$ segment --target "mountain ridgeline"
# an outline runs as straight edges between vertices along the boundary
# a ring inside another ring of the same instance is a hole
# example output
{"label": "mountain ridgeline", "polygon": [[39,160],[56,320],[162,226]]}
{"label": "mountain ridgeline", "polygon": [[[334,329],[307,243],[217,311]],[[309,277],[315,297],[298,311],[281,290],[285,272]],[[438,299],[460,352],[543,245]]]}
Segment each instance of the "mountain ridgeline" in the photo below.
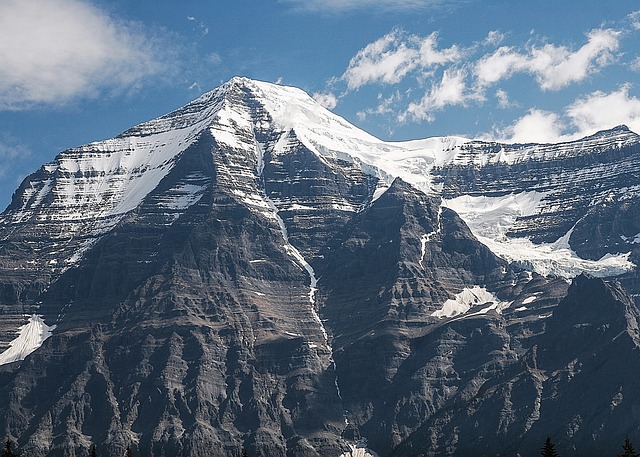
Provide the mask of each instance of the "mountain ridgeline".
{"label": "mountain ridgeline", "polygon": [[628,437],[640,441],[640,344],[638,300],[640,289],[640,137],[623,125],[568,143],[511,145],[447,137],[399,143],[383,142],[330,113],[298,89],[236,78],[178,110],[133,128],[112,139],[65,151],[24,180],[0,219],[0,428],[23,456],[86,456],[94,444],[99,455],[186,456],[374,456],[493,456],[536,455],[548,435],[561,456],[604,455]]}

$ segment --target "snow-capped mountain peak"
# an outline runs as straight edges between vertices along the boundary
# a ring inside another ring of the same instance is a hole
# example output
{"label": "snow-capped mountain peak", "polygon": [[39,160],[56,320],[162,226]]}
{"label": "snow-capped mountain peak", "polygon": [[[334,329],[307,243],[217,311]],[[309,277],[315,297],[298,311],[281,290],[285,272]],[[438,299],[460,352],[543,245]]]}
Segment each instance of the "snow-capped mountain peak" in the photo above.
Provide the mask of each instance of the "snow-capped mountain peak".
{"label": "snow-capped mountain peak", "polygon": [[[449,136],[401,142],[385,142],[365,132],[321,106],[301,89],[236,77],[177,110],[132,128],[114,138],[67,150],[25,180],[15,194],[12,203],[0,218],[0,224],[15,225],[30,222],[37,233],[49,224],[64,223],[64,229],[59,231],[60,240],[79,238],[85,240],[76,253],[67,257],[65,264],[70,266],[91,243],[114,227],[127,215],[140,206],[174,168],[180,157],[204,135],[210,135],[216,143],[241,151],[251,151],[257,164],[251,174],[260,175],[265,147],[274,156],[286,150],[285,144],[294,138],[320,159],[328,162],[345,161],[365,173],[378,178],[378,189],[373,196],[377,199],[398,177],[427,194],[452,196],[438,170],[459,167],[476,169],[553,161],[634,147],[640,144],[640,138],[623,125],[576,141],[558,144],[502,144]],[[207,180],[197,173],[177,182],[157,200],[165,212],[166,223],[171,223],[199,199]],[[505,188],[492,191],[501,195],[518,190]],[[260,144],[267,131],[272,145]],[[542,211],[542,203],[526,217]],[[548,188],[543,186],[535,191],[547,192]],[[261,200],[253,194],[252,200]],[[245,189],[240,192],[257,192]]]}

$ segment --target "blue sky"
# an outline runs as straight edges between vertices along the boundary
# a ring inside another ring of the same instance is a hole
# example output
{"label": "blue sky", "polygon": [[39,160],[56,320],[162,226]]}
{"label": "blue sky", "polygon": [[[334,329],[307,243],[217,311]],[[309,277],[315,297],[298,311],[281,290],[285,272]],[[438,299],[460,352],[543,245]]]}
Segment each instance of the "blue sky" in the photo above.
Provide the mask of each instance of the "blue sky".
{"label": "blue sky", "polygon": [[640,4],[635,0],[604,1],[596,0],[239,0],[1,0],[0,5],[0,206],[5,206],[21,180],[64,149],[114,136],[127,128],[177,108],[236,75],[301,87],[335,112],[381,139],[400,140],[445,135],[458,135],[518,142],[567,140],[623,123],[640,133]]}

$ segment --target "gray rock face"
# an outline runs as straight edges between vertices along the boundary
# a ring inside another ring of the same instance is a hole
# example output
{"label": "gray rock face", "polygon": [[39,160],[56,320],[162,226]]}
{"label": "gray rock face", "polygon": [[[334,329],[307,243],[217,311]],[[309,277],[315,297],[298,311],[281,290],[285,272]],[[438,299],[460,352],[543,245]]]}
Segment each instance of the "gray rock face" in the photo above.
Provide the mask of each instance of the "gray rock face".
{"label": "gray rock face", "polygon": [[[67,151],[24,181],[0,219],[0,341],[5,347],[16,337],[25,313],[37,313],[56,326],[53,335],[23,361],[0,366],[0,429],[15,441],[21,453],[34,456],[85,456],[93,443],[101,455],[122,455],[129,445],[135,455],[191,457],[223,455],[290,456],[339,456],[364,439],[380,456],[509,455],[537,453],[546,435],[552,435],[562,456],[617,449],[626,435],[634,439],[640,420],[637,416],[638,310],[627,292],[635,287],[635,271],[621,278],[621,283],[581,276],[571,282],[526,271],[496,256],[439,197],[401,179],[389,179],[384,160],[371,151],[395,151],[319,107],[298,91],[237,78],[177,111],[131,129],[116,138]],[[635,187],[637,136],[622,127],[569,145],[526,145],[529,156],[518,160],[521,148],[477,143],[465,144],[451,163],[435,169],[429,179],[444,186],[443,195],[493,195],[534,190],[546,193],[545,212],[518,221],[513,234],[546,241],[573,228],[569,244],[581,256],[594,259],[637,244],[638,223]],[[512,161],[476,164],[478,156],[511,153]],[[596,189],[594,174],[608,173]],[[568,172],[585,179],[565,179]]]}

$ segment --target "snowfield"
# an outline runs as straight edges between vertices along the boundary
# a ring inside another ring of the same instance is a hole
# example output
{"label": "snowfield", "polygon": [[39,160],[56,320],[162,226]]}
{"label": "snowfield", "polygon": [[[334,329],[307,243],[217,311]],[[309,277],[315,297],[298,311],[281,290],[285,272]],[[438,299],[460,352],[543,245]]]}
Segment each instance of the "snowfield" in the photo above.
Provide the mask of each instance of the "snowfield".
{"label": "snowfield", "polygon": [[0,354],[0,365],[2,365],[23,360],[30,354],[40,347],[45,340],[50,337],[56,325],[50,326],[46,325],[41,315],[32,314],[29,319],[29,322],[19,328],[19,336],[12,341],[9,348]]}
{"label": "snowfield", "polygon": [[535,244],[526,238],[508,238],[506,234],[514,225],[518,217],[536,214],[545,194],[536,192],[525,192],[518,194],[512,194],[501,197],[472,196],[466,195],[442,202],[444,205],[455,211],[463,218],[475,236],[497,255],[510,262],[516,262],[525,268],[546,276],[556,276],[570,279],[584,272],[588,272],[596,277],[607,277],[622,274],[634,269],[635,265],[628,260],[630,253],[622,253],[615,255],[607,255],[596,261],[580,258],[569,246],[568,241],[571,231],[553,243]]}

